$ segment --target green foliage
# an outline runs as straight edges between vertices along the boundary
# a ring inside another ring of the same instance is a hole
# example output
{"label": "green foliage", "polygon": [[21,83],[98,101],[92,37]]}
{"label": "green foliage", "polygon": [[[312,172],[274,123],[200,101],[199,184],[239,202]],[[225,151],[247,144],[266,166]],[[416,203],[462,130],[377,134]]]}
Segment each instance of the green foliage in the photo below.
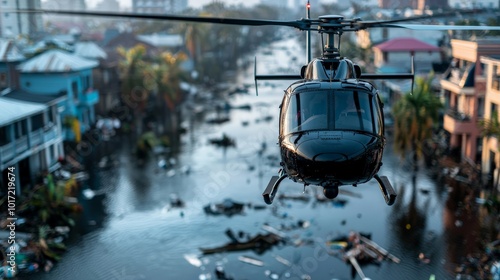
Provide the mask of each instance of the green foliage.
{"label": "green foliage", "polygon": [[24,195],[19,208],[19,212],[23,215],[29,216],[36,223],[45,224],[51,226],[67,226],[65,225],[74,226],[74,221],[69,215],[74,212],[72,206],[64,200],[65,187],[64,183],[60,182],[56,183],[50,174],[46,176],[47,181],[47,185],[39,185]]}
{"label": "green foliage", "polygon": [[500,138],[500,123],[498,119],[498,112],[494,111],[492,113],[491,119],[482,119],[478,121],[478,124],[480,128],[482,137],[495,137]]}
{"label": "green foliage", "polygon": [[435,121],[438,119],[439,111],[443,106],[440,100],[432,91],[432,81],[434,77],[432,75],[427,78],[416,78],[416,87],[413,94],[406,94],[394,104],[392,112],[395,120],[394,133],[394,141],[395,149],[401,158],[405,158],[409,152],[415,152],[414,165],[422,157],[423,153],[422,149],[424,142],[432,137],[432,133]]}

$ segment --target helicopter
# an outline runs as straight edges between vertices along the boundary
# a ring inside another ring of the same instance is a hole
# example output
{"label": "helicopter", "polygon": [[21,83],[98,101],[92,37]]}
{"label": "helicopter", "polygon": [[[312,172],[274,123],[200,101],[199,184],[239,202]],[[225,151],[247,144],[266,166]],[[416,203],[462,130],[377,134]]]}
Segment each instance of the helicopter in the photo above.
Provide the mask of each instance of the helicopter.
{"label": "helicopter", "polygon": [[[310,5],[308,0],[306,7],[306,18],[290,21],[204,17],[157,14],[123,13],[109,12],[30,9],[15,12],[56,14],[82,16],[95,16],[178,21],[251,26],[286,26],[307,32],[306,56],[307,62],[297,75],[259,75],[255,72],[256,91],[258,80],[294,80],[284,92],[279,114],[279,132],[278,141],[281,159],[278,175],[272,176],[263,193],[263,199],[268,205],[272,203],[282,181],[287,178],[304,186],[313,185],[322,187],[325,198],[334,199],[339,193],[339,187],[348,185],[357,186],[376,179],[387,205],[394,205],[397,195],[388,178],[377,174],[382,166],[383,153],[386,143],[383,104],[376,87],[367,80],[384,79],[411,79],[413,88],[414,72],[413,59],[411,73],[377,74],[362,73],[360,66],[340,55],[340,46],[341,36],[346,32],[354,32],[370,28],[402,28],[418,30],[500,30],[499,26],[469,26],[405,24],[400,22],[431,18],[427,15],[392,20],[364,21],[359,18],[347,19],[340,15],[325,15],[314,19],[310,19]],[[310,36],[312,30],[327,38],[321,56],[311,60]]]}

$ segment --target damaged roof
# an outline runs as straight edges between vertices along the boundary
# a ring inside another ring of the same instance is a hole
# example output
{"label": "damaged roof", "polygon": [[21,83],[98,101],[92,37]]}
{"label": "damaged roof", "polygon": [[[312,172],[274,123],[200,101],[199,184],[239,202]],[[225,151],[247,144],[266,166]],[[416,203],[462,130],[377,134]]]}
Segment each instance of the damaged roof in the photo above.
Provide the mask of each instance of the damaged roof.
{"label": "damaged roof", "polygon": [[86,58],[93,59],[106,59],[107,55],[105,51],[95,43],[93,42],[79,42],[75,44],[74,49],[74,53],[79,56]]}
{"label": "damaged roof", "polygon": [[21,61],[25,59],[25,57],[19,49],[14,43],[13,40],[0,39],[0,61],[4,62],[8,62]]}
{"label": "damaged roof", "polygon": [[44,73],[73,72],[93,68],[98,66],[98,62],[94,60],[83,58],[77,55],[61,50],[53,49],[36,56],[23,63],[18,66],[18,70],[24,73]]}

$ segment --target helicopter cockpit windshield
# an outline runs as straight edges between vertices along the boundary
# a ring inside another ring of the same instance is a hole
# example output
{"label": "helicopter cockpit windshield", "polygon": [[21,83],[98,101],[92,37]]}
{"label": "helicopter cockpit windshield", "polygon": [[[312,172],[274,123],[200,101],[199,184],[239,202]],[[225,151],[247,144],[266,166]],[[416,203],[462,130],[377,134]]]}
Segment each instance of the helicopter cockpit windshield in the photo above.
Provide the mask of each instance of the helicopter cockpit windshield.
{"label": "helicopter cockpit windshield", "polygon": [[283,132],[286,134],[304,131],[319,130],[344,130],[361,131],[376,134],[381,134],[382,118],[376,97],[363,90],[341,90],[327,91],[323,90],[319,91],[308,91],[298,92],[291,95],[285,113]]}

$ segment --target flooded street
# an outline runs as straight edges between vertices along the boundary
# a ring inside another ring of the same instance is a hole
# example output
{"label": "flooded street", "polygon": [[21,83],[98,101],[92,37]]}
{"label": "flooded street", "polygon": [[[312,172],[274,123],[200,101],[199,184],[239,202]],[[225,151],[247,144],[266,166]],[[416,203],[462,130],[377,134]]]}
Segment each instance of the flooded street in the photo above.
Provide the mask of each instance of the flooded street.
{"label": "flooded street", "polygon": [[[413,186],[409,169],[393,154],[391,141],[387,144],[380,174],[388,177],[398,193],[395,205],[387,207],[375,180],[357,187],[344,186],[340,189],[354,192],[356,196],[341,193],[338,197],[346,200],[345,204],[328,202],[318,203],[313,197],[308,201],[276,199],[273,204],[262,209],[253,206],[265,206],[261,195],[269,180],[279,169],[279,150],[277,145],[279,104],[288,82],[259,83],[259,97],[251,87],[248,95],[238,94],[231,97],[229,101],[234,106],[250,104],[252,110],[234,109],[229,111],[230,121],[222,124],[211,124],[197,120],[193,113],[187,133],[182,136],[181,152],[172,161],[173,167],[166,170],[159,169],[157,162],[153,157],[141,168],[131,153],[134,143],[125,137],[101,143],[99,148],[103,154],[113,155],[116,165],[106,169],[99,168],[97,155],[89,172],[90,180],[85,184],[95,192],[91,199],[80,198],[85,209],[78,232],[69,243],[68,251],[50,273],[42,273],[32,276],[37,279],[215,279],[216,267],[223,267],[226,275],[236,279],[300,279],[307,274],[313,279],[351,279],[351,266],[337,256],[328,254],[332,250],[326,241],[353,231],[370,233],[373,240],[402,261],[398,264],[385,260],[379,265],[362,266],[364,274],[371,279],[429,279],[432,274],[437,279],[454,279],[455,257],[465,250],[459,246],[461,235],[449,233],[445,228],[455,227],[455,219],[444,209],[448,194],[446,188],[437,184],[422,170]],[[202,256],[199,248],[213,248],[230,242],[225,230],[242,231],[250,236],[266,232],[262,227],[266,224],[278,228],[291,228],[283,231],[294,245],[278,245],[260,254],[250,250]],[[260,74],[272,74],[281,61],[290,62],[285,43],[281,42],[271,55],[257,54]],[[222,202],[226,197],[245,204],[243,215],[219,216],[207,215],[202,208],[207,204]],[[302,194],[304,186],[285,179],[279,193],[294,195]],[[210,144],[210,139],[220,137],[224,134],[235,140],[236,146],[225,149]],[[186,203],[184,208],[171,208],[170,201],[171,194],[175,194]],[[252,265],[238,260],[242,255],[263,261],[263,266]],[[253,69],[241,74],[241,83],[253,84]],[[186,260],[185,255],[198,256],[202,263],[193,265]],[[290,48],[291,53],[303,53],[294,43]],[[301,63],[295,62],[286,66],[298,71]],[[420,252],[431,260],[427,263],[418,259]],[[309,194],[321,190],[314,187],[306,187]]]}

